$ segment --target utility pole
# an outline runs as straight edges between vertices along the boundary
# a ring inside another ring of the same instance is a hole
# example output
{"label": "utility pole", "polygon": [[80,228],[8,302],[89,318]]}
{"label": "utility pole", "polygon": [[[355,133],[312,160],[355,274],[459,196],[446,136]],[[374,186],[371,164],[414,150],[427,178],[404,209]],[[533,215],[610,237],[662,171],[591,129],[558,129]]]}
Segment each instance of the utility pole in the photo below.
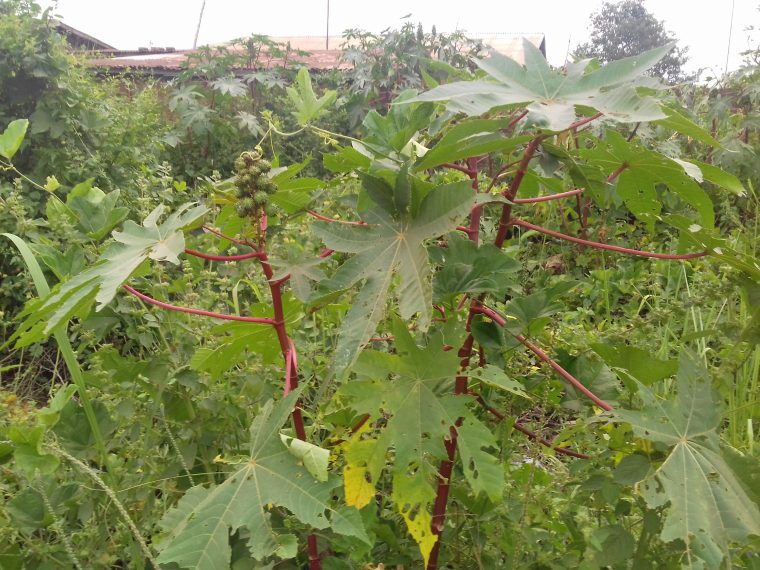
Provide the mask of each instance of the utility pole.
{"label": "utility pole", "polygon": [[724,74],[727,74],[728,70],[729,61],[731,45],[732,37],[733,26],[735,5],[735,0],[732,0],[730,25],[729,28],[728,41],[726,53],[726,59],[724,71]]}
{"label": "utility pole", "polygon": [[193,48],[194,49],[197,47],[197,43],[200,29],[204,11],[206,3],[206,0],[203,0],[197,26],[195,35],[194,39]]}
{"label": "utility pole", "polygon": [[329,30],[330,8],[330,0],[327,0],[327,8],[326,27],[325,48],[327,50],[329,50]]}

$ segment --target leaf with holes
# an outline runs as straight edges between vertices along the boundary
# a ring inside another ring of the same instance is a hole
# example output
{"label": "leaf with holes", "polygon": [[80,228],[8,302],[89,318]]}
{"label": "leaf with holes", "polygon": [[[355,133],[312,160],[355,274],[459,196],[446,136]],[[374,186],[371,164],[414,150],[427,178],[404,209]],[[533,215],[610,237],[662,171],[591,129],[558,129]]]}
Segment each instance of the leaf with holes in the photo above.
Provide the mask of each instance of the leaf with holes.
{"label": "leaf with holes", "polygon": [[760,536],[760,509],[748,494],[742,481],[722,455],[718,430],[721,418],[707,372],[688,355],[681,355],[677,379],[678,392],[674,398],[663,400],[643,384],[638,385],[644,406],[641,411],[619,410],[611,413],[612,419],[629,423],[638,437],[666,446],[669,450],[668,456],[656,470],[638,484],[638,490],[651,508],[667,506],[661,537],[664,542],[679,540],[685,545],[684,566],[720,568],[732,542],[745,540],[750,535]]}
{"label": "leaf with holes", "polygon": [[[254,558],[259,560],[272,555],[283,557],[288,554],[283,546],[293,540],[289,535],[274,529],[270,523],[270,510],[275,506],[284,508],[291,512],[303,523],[317,529],[331,527],[338,533],[369,541],[356,510],[336,511],[328,504],[337,481],[318,481],[301,465],[300,452],[293,454],[288,444],[281,439],[280,429],[290,414],[301,391],[296,390],[275,405],[270,399],[251,424],[250,454],[241,460],[238,468],[222,484],[209,487],[197,486],[190,489],[174,508],[167,512],[159,524],[168,535],[160,544],[159,563],[175,564],[184,569],[212,570],[229,568],[231,558],[230,535],[245,527],[248,532],[247,547]],[[322,472],[325,461],[317,459],[312,466]],[[320,456],[310,452],[312,457]]]}
{"label": "leaf with holes", "polygon": [[[447,456],[444,440],[451,438],[451,428],[462,418],[459,442],[465,476],[476,495],[482,492],[495,501],[500,498],[503,486],[503,469],[489,450],[496,449],[496,441],[488,428],[477,420],[467,407],[470,397],[453,394],[454,377],[458,368],[458,357],[453,352],[444,352],[441,342],[433,342],[422,348],[418,348],[403,325],[395,327],[397,355],[368,351],[361,355],[354,370],[360,378],[349,382],[340,388],[338,395],[358,414],[370,416],[365,427],[345,445],[346,464],[344,478],[347,503],[361,508],[374,498],[375,488],[388,460],[392,455],[392,499],[426,560],[437,538],[431,531],[431,511],[438,479],[438,462]],[[376,420],[383,421],[371,428]]]}

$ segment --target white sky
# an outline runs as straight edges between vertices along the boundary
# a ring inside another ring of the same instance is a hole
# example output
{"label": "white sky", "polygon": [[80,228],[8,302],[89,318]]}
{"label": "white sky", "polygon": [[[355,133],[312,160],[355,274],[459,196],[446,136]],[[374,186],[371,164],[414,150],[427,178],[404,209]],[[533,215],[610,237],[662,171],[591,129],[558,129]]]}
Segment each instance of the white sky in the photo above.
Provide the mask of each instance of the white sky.
{"label": "white sky", "polygon": [[[549,62],[556,65],[564,63],[568,45],[572,48],[588,38],[590,15],[602,6],[603,0],[482,0],[476,1],[428,0],[330,0],[330,35],[340,35],[345,28],[359,28],[376,32],[388,27],[396,28],[403,24],[402,17],[410,13],[413,23],[421,22],[428,32],[433,23],[442,32],[461,29],[473,35],[507,32],[541,32],[545,34]],[[132,49],[141,46],[172,46],[178,49],[192,47],[202,0],[39,0],[43,7],[57,4],[57,11],[67,24],[121,49]],[[734,3],[733,33],[729,58],[729,71],[741,63],[740,52],[749,48],[747,26],[760,27],[760,0],[645,0],[645,6],[675,34],[682,46],[688,46],[690,59],[687,69],[708,68],[719,74],[725,68],[732,8]],[[207,0],[199,37],[199,44],[223,42],[254,33],[278,36],[325,35],[327,0]]]}

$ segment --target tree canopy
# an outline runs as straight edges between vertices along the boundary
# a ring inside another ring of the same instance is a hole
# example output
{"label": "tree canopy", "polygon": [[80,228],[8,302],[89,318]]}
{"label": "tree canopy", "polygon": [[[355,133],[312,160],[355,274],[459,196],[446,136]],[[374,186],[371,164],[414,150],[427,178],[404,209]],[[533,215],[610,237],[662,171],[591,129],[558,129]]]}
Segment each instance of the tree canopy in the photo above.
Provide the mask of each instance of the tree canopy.
{"label": "tree canopy", "polygon": [[[590,41],[577,46],[574,55],[579,58],[593,57],[604,63],[639,54],[650,49],[664,45],[677,39],[672,32],[666,30],[662,21],[658,20],[645,7],[642,0],[622,0],[616,3],[607,2],[592,17]],[[686,53],[688,48],[676,47],[650,70],[651,74],[659,77],[670,84],[684,79],[682,67],[688,59]]]}

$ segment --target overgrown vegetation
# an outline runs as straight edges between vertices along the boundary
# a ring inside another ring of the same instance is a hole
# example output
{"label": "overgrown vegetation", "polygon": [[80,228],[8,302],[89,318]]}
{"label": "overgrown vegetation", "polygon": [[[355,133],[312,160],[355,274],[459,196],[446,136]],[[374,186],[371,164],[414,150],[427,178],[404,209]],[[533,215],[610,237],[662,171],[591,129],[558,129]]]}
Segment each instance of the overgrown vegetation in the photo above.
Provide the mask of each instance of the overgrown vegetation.
{"label": "overgrown vegetation", "polygon": [[[755,568],[760,547],[758,436],[760,397],[757,130],[757,60],[713,89],[697,85],[673,93],[643,76],[671,51],[666,45],[608,65],[585,61],[553,70],[534,46],[525,42],[525,66],[460,39],[407,27],[377,38],[353,30],[352,71],[342,78],[318,78],[289,64],[289,49],[260,36],[240,41],[235,50],[204,50],[175,85],[96,79],[64,49],[31,2],[0,2],[0,39],[18,78],[47,57],[56,62],[50,87],[21,105],[0,100],[3,343],[0,367],[0,568],[430,568]],[[355,87],[348,98],[337,95],[345,80]],[[19,30],[33,30],[37,39],[23,42]],[[235,75],[240,65],[254,70],[248,78]]]}

